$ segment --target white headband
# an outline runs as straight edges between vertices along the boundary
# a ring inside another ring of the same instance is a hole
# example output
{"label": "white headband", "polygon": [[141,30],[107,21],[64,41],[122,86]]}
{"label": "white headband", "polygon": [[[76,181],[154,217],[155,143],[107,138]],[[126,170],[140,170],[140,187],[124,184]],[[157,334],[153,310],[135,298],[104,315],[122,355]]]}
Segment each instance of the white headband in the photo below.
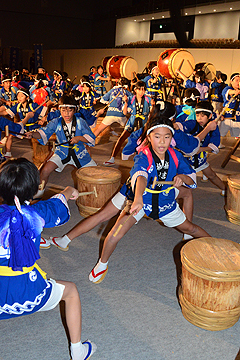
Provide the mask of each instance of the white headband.
{"label": "white headband", "polygon": [[211,114],[212,114],[212,111],[207,109],[199,108],[195,109],[196,112],[207,112]]}
{"label": "white headband", "polygon": [[2,80],[2,84],[3,83],[6,81],[11,81],[9,82],[13,81],[9,78],[10,79],[6,79]]}
{"label": "white headband", "polygon": [[62,78],[62,76],[59,72],[55,71],[53,72]]}
{"label": "white headband", "polygon": [[22,92],[25,96],[29,97],[29,94],[23,90],[19,89],[17,92],[17,93]]}
{"label": "white headband", "polygon": [[59,105],[59,108],[64,107],[72,107],[76,108],[76,105],[64,104],[63,105]]}
{"label": "white headband", "polygon": [[199,95],[195,95],[192,93],[190,97],[186,98],[188,97],[184,97],[183,100],[184,104],[187,100],[193,100],[193,101],[200,97]]}
{"label": "white headband", "polygon": [[80,85],[87,84],[91,87],[91,84],[89,82],[85,81],[80,83],[82,84]]}
{"label": "white headband", "polygon": [[160,125],[156,125],[147,130],[147,134],[148,136],[150,132],[157,128],[164,127],[170,129],[173,135],[175,134],[173,133],[175,133],[173,128],[168,125],[162,124],[158,124]]}
{"label": "white headband", "polygon": [[152,71],[156,68],[158,68],[158,66],[154,66],[151,71],[152,74]]}

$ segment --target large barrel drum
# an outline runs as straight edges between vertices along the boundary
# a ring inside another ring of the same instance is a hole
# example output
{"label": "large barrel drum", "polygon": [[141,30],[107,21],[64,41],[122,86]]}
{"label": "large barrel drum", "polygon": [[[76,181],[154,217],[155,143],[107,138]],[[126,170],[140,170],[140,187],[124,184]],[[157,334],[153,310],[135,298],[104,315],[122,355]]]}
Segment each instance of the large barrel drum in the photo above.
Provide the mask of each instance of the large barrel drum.
{"label": "large barrel drum", "polygon": [[178,78],[180,79],[176,71],[178,70],[182,72],[186,77],[190,77],[192,74],[194,70],[195,64],[194,59],[191,53],[188,51],[184,49],[169,49],[164,51],[159,55],[157,63],[159,70],[161,75],[168,79]]}
{"label": "large barrel drum", "polygon": [[197,63],[195,67],[195,70],[201,70],[205,72],[205,77],[207,80],[211,80],[211,81],[215,79],[216,75],[216,70],[215,66],[211,63],[207,63],[201,62],[203,63]]}
{"label": "large barrel drum", "polygon": [[183,314],[186,319],[193,324],[204,329],[211,330],[222,330],[231,327],[238,321],[240,314],[240,244],[234,242],[229,240],[213,238],[210,237],[193,240],[184,245],[181,251],[182,271],[182,283],[179,292],[179,298]]}
{"label": "large barrel drum", "polygon": [[240,175],[236,174],[229,177],[228,176],[227,183],[227,202],[225,208],[225,209],[227,213],[228,220],[233,223],[240,225]]}
{"label": "large barrel drum", "polygon": [[[88,195],[80,196],[77,201],[77,205],[80,213],[83,217],[87,217],[95,213],[103,207],[112,197],[119,189],[121,181],[121,172],[117,169],[113,168],[109,168],[101,166],[96,166],[92,167],[86,167],[78,169],[76,173],[78,184],[78,192],[93,192],[93,194]],[[94,187],[96,188],[97,196],[95,196],[94,191]]]}
{"label": "large barrel drum", "polygon": [[136,61],[136,60],[131,57],[127,56],[112,56],[108,61],[106,66],[106,70],[109,76],[110,76],[115,79],[120,79],[118,78],[124,77],[128,79],[128,80],[132,80],[135,76],[135,75],[138,71],[138,65]]}
{"label": "large barrel drum", "polygon": [[105,71],[106,71],[106,67],[108,60],[113,56],[111,55],[112,56],[107,56],[102,59],[101,64],[104,70]]}

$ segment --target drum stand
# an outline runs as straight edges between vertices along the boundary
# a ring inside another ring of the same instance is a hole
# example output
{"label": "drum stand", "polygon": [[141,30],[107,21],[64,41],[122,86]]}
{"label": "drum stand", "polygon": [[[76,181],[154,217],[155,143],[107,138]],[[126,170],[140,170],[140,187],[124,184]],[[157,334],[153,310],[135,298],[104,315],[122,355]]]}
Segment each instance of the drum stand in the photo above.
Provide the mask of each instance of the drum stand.
{"label": "drum stand", "polygon": [[240,158],[233,155],[238,148],[240,144],[240,137],[236,142],[232,149],[229,152],[223,162],[221,166],[223,169],[226,166],[230,159],[234,160],[240,163]]}

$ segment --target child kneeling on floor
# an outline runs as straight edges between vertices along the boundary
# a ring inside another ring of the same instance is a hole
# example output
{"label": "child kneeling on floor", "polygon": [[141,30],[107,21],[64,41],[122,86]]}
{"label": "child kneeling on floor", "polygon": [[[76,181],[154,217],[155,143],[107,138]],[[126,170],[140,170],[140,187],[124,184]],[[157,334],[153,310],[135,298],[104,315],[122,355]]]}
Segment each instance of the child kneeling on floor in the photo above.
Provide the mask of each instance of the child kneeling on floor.
{"label": "child kneeling on floor", "polygon": [[66,313],[66,319],[70,337],[72,360],[87,360],[96,351],[96,345],[88,341],[81,343],[81,305],[78,291],[75,284],[71,282],[50,280],[46,279],[46,273],[40,269],[36,262],[40,258],[39,253],[40,238],[43,227],[52,227],[60,225],[68,221],[70,216],[67,199],[76,199],[79,191],[69,186],[61,193],[49,199],[30,206],[29,202],[37,191],[40,182],[39,173],[35,165],[24,158],[6,160],[0,167],[0,193],[3,203],[0,207],[0,284],[1,291],[0,296],[0,320],[18,317],[40,311],[50,310],[57,306],[61,300],[65,301]]}

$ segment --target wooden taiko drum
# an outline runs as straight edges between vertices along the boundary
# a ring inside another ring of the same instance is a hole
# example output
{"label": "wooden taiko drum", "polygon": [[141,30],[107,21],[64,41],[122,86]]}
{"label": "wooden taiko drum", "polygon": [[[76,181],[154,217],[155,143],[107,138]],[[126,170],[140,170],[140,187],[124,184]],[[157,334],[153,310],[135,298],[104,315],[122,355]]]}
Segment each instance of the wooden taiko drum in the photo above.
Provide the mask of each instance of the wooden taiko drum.
{"label": "wooden taiko drum", "polygon": [[227,180],[227,202],[225,208],[227,215],[228,220],[233,223],[236,224],[240,225],[240,174],[230,176]]}
{"label": "wooden taiko drum", "polygon": [[106,66],[106,70],[109,76],[110,76],[115,79],[120,79],[118,78],[124,77],[128,79],[129,80],[133,79],[135,75],[138,71],[138,65],[136,61],[136,60],[131,57],[127,56],[112,56],[108,61]]}
{"label": "wooden taiko drum", "polygon": [[179,298],[183,315],[188,321],[195,325],[204,329],[214,331],[226,329],[234,325],[238,320],[240,316],[240,244],[227,240],[207,237],[193,240],[184,245],[181,251],[182,271],[182,284],[179,290]]}
{"label": "wooden taiko drum", "polygon": [[106,71],[106,67],[108,60],[113,56],[111,55],[112,56],[107,56],[102,59],[101,64],[104,70]]}
{"label": "wooden taiko drum", "polygon": [[56,134],[53,134],[49,139],[48,143],[45,145],[41,145],[35,138],[31,139],[33,151],[33,162],[36,166],[38,169],[40,166],[50,154],[52,147],[51,142],[52,142],[56,140]]}
{"label": "wooden taiko drum", "polygon": [[[98,145],[108,143],[110,138],[110,133],[111,129],[110,126],[108,126],[96,137],[95,141],[95,145]],[[93,132],[99,127],[103,119],[102,117],[98,117],[97,119],[97,123],[95,127],[95,128],[92,129]]]}
{"label": "wooden taiko drum", "polygon": [[157,64],[161,75],[169,79],[177,78],[181,79],[176,72],[178,70],[182,72],[186,77],[190,77],[192,74],[194,70],[195,64],[194,59],[191,53],[188,51],[184,49],[168,49],[161,53],[158,58]]}
{"label": "wooden taiko drum", "polygon": [[216,70],[215,66],[211,63],[197,63],[195,67],[195,69],[204,71],[205,73],[205,79],[213,81],[216,76]]}
{"label": "wooden taiko drum", "polygon": [[93,192],[96,187],[97,197],[93,194],[81,196],[77,199],[77,204],[80,213],[82,217],[87,217],[95,213],[103,207],[112,197],[119,189],[121,182],[121,178],[122,174],[118,169],[105,167],[101,166],[90,167],[80,168],[76,173],[78,184],[78,192]]}

